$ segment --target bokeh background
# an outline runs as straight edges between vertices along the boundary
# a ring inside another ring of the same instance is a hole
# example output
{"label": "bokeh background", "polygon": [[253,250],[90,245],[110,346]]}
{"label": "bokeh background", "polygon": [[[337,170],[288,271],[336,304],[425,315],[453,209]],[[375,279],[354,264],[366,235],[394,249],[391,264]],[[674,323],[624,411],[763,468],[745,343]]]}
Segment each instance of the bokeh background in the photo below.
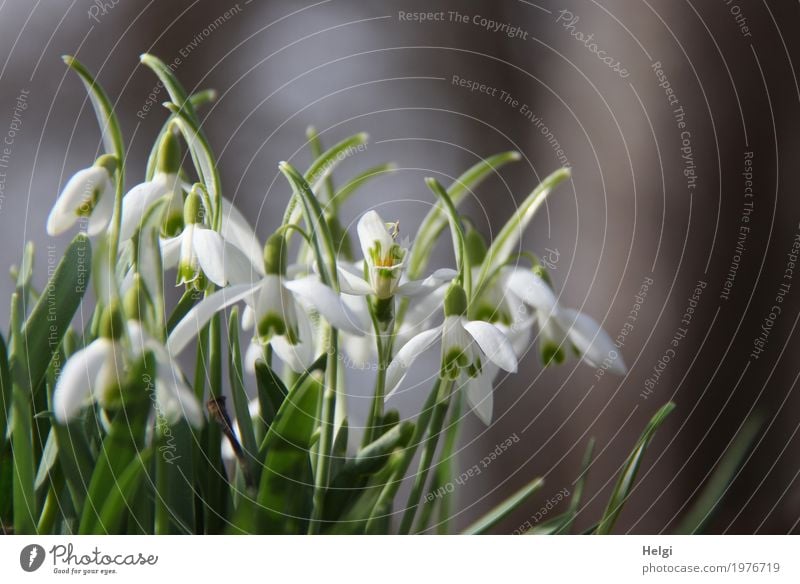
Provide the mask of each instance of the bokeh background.
{"label": "bokeh background", "polygon": [[[278,225],[288,192],[276,169],[279,159],[307,165],[306,126],[315,125],[328,145],[359,130],[371,134],[370,145],[342,164],[345,175],[391,159],[400,169],[355,196],[345,207],[348,222],[370,207],[400,220],[402,231],[411,235],[433,200],[421,179],[431,174],[446,183],[482,157],[517,148],[524,156],[479,187],[465,206],[476,227],[491,237],[542,177],[566,162],[573,168],[572,181],[557,190],[526,236],[525,247],[554,259],[551,273],[564,303],[593,314],[613,336],[626,329],[622,352],[631,371],[621,379],[575,362],[543,371],[534,351],[523,361],[520,374],[503,379],[496,390],[494,423],[488,428],[467,412],[460,435],[456,473],[469,469],[511,436],[519,439],[479,474],[454,489],[453,525],[461,528],[538,475],[547,482],[538,499],[502,523],[497,533],[512,533],[562,490],[573,491],[585,445],[593,435],[598,444],[577,526],[587,529],[602,511],[622,463],[648,419],[663,404],[673,399],[678,407],[656,436],[617,532],[670,533],[748,418],[761,420],[753,444],[707,529],[713,533],[797,533],[800,519],[800,463],[797,324],[800,277],[786,278],[790,247],[800,231],[797,169],[800,101],[798,82],[800,7],[797,3],[735,0],[547,1],[505,0],[501,2],[183,0],[167,2],[120,0],[5,0],[0,3],[0,134],[6,148],[0,169],[0,265],[18,262],[25,241],[36,241],[40,266],[46,265],[48,246],[64,247],[67,237],[51,240],[44,233],[44,220],[64,180],[94,159],[101,143],[85,90],[58,58],[68,52],[85,62],[116,101],[129,151],[129,187],[139,181],[150,145],[165,117],[153,75],[139,64],[138,54],[151,51],[170,64],[188,89],[217,88],[220,100],[205,111],[203,125],[219,158],[225,194],[244,210],[262,238]],[[783,282],[790,284],[760,356],[750,355]],[[351,407],[355,425],[366,411],[367,377],[354,371]],[[391,405],[413,416],[423,395],[406,390]],[[405,13],[440,12],[441,20],[408,22]],[[688,325],[682,320],[698,285],[702,289]],[[457,80],[474,81],[496,91],[470,91]],[[439,265],[448,262],[447,237],[436,251]],[[0,299],[10,299],[11,279],[0,279]],[[420,380],[434,368],[432,358],[420,365]],[[509,25],[493,31],[483,21]],[[560,501],[551,514],[567,509]]]}

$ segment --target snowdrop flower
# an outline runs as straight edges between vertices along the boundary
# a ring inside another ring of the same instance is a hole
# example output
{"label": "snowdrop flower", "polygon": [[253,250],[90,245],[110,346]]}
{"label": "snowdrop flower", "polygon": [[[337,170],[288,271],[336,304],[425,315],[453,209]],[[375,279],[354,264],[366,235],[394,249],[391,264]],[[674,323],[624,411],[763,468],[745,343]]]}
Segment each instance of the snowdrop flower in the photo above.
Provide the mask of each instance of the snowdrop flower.
{"label": "snowdrop flower", "polygon": [[181,153],[178,138],[170,128],[162,138],[157,155],[156,172],[151,180],[140,184],[131,189],[123,199],[122,218],[120,234],[120,241],[126,241],[131,238],[142,221],[148,209],[157,201],[165,197],[169,199],[162,218],[163,233],[169,236],[174,235],[180,230],[183,210],[183,188],[179,175],[181,160]]}
{"label": "snowdrop flower", "polygon": [[189,343],[216,312],[243,300],[250,310],[254,329],[254,339],[263,346],[270,343],[282,359],[287,358],[287,363],[299,368],[299,363],[286,353],[302,351],[299,361],[305,361],[309,365],[308,354],[313,356],[314,346],[311,325],[306,310],[307,306],[317,312],[337,329],[354,334],[363,334],[364,324],[348,308],[337,293],[313,275],[291,280],[286,278],[287,262],[287,247],[284,235],[277,232],[269,238],[264,249],[264,276],[255,283],[234,284],[211,295],[192,308],[172,332],[168,341],[171,354],[179,352]]}
{"label": "snowdrop flower", "polygon": [[203,224],[204,211],[200,195],[194,190],[187,196],[184,208],[184,229],[178,236],[161,241],[162,261],[165,269],[178,267],[177,285],[184,284],[198,290],[204,290],[209,280],[221,288],[232,282],[250,281],[256,268],[239,248],[225,240],[221,235]]}
{"label": "snowdrop flower", "polygon": [[117,159],[112,155],[102,155],[92,167],[78,171],[68,182],[57,199],[48,217],[46,228],[49,235],[57,236],[72,228],[80,218],[88,219],[87,234],[91,236],[99,235],[109,224],[113,214],[115,193],[112,177],[117,167]]}
{"label": "snowdrop flower", "polygon": [[627,371],[624,361],[611,338],[594,319],[575,310],[561,307],[551,288],[545,280],[531,270],[515,268],[510,268],[501,273],[501,286],[505,290],[511,304],[516,306],[520,302],[534,310],[534,320],[538,322],[540,339],[540,351],[545,364],[564,361],[565,355],[564,348],[572,347],[582,360],[594,368],[606,363],[611,371],[623,376]]}
{"label": "snowdrop flower", "polygon": [[[96,402],[105,407],[113,405],[130,365],[141,359],[146,351],[152,352],[155,358],[156,370],[154,385],[157,409],[171,424],[183,417],[195,427],[202,426],[204,418],[200,407],[178,368],[169,356],[164,346],[148,335],[136,318],[124,324],[119,309],[111,307],[106,310],[101,327],[101,336],[83,349],[72,355],[65,365],[57,382],[53,396],[53,405],[56,421],[66,423],[73,419],[87,403]],[[120,339],[123,325],[126,327],[130,349]]]}
{"label": "snowdrop flower", "polygon": [[517,358],[507,337],[499,328],[485,321],[471,321],[466,318],[467,308],[466,294],[460,285],[454,283],[448,290],[444,302],[444,324],[421,333],[409,340],[398,352],[387,369],[387,397],[396,389],[416,359],[436,342],[441,342],[441,377],[455,381],[466,390],[467,400],[482,420],[486,423],[490,422],[491,411],[486,412],[486,396],[491,393],[494,371],[488,368],[490,364],[512,373],[517,371]]}
{"label": "snowdrop flower", "polygon": [[363,215],[359,221],[357,229],[364,258],[363,265],[353,265],[342,261],[337,265],[342,292],[349,295],[368,296],[374,298],[372,309],[378,322],[385,328],[394,320],[395,295],[408,297],[421,296],[429,294],[455,277],[456,271],[449,269],[440,269],[424,280],[414,281],[404,281],[403,275],[408,249],[407,243],[397,244],[398,224],[385,223],[375,211],[369,211]]}

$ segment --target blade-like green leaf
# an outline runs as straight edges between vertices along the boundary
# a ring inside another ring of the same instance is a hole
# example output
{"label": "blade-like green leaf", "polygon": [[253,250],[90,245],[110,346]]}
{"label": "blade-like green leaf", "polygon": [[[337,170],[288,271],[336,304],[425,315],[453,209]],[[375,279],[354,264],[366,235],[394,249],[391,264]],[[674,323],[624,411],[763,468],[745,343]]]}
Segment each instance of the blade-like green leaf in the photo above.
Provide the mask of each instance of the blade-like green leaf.
{"label": "blade-like green leaf", "polygon": [[646,450],[656,431],[674,409],[676,404],[669,402],[659,409],[649,422],[626,461],[610,498],[605,511],[597,527],[596,534],[609,534],[627,501],[634,484]]}
{"label": "blade-like green leaf", "polygon": [[11,318],[12,342],[12,351],[10,360],[12,381],[12,406],[11,441],[14,471],[13,476],[13,516],[15,534],[36,534],[36,521],[39,516],[34,488],[35,476],[35,455],[33,441],[32,394],[28,382],[29,378],[26,366],[26,348],[21,330],[22,314],[21,300],[18,293],[14,293],[12,297]]}
{"label": "blade-like green leaf", "polygon": [[6,443],[8,426],[11,411],[12,389],[11,376],[8,353],[4,338],[0,334],[0,454],[4,451]]}
{"label": "blade-like green leaf", "polygon": [[741,467],[742,460],[750,450],[763,422],[761,416],[753,416],[746,421],[740,432],[736,435],[699,495],[683,518],[675,532],[677,534],[691,534],[702,533],[705,527],[710,521],[726,493],[731,482]]}
{"label": "blade-like green leaf", "polygon": [[57,461],[58,450],[54,432],[52,430],[48,433],[44,448],[41,455],[37,472],[35,479],[35,483],[34,488],[38,491],[47,482],[49,487],[49,476],[52,469]]}
{"label": "blade-like green leaf", "polygon": [[468,299],[471,298],[471,268],[466,250],[466,245],[459,215],[457,210],[449,195],[441,184],[433,178],[427,177],[425,181],[430,190],[437,196],[442,203],[449,222],[457,265],[460,280]]}
{"label": "blade-like green leaf", "polygon": [[[158,153],[160,144],[163,137],[169,129],[174,118],[174,114],[171,114],[162,126],[158,135],[154,142],[147,162],[145,178],[149,181],[154,177],[157,165]],[[203,105],[215,101],[217,96],[216,91],[208,89],[192,94],[189,98],[190,103],[195,110]]]}
{"label": "blade-like green leaf", "polygon": [[173,103],[186,113],[189,119],[194,123],[199,125],[199,121],[193,104],[184,88],[172,71],[163,61],[153,55],[144,53],[140,57],[140,62],[151,69],[156,75],[167,90]]}
{"label": "blade-like green leaf", "polygon": [[61,58],[66,65],[76,72],[83,82],[87,90],[98,120],[106,152],[110,154],[114,154],[120,163],[125,160],[123,141],[119,123],[108,95],[84,66],[73,56],[66,55]]}
{"label": "blade-like green leaf", "polygon": [[542,478],[537,478],[500,504],[466,529],[463,533],[472,535],[485,534],[505,518],[517,508],[527,501],[529,497],[539,489],[540,489],[544,482]]}
{"label": "blade-like green leaf", "polygon": [[372,167],[358,174],[340,188],[336,193],[330,203],[334,210],[332,214],[337,215],[340,208],[351,196],[370,181],[383,175],[392,172],[397,168],[395,164],[391,163],[387,163]]}
{"label": "blade-like green leaf", "polygon": [[312,236],[312,242],[322,281],[338,291],[337,255],[330,230],[323,211],[316,196],[306,180],[288,163],[284,161],[279,163],[279,168],[291,185],[295,196],[302,202],[305,218]]}
{"label": "blade-like green leaf", "polygon": [[102,507],[97,522],[88,528],[89,533],[101,534],[105,533],[112,534],[120,533],[129,508],[133,506],[133,502],[140,487],[147,473],[148,465],[153,453],[152,449],[148,448],[131,460],[116,479],[114,485],[108,492],[102,502]]}
{"label": "blade-like green leaf", "polygon": [[32,389],[36,391],[41,385],[49,363],[67,329],[81,302],[89,281],[91,262],[91,246],[87,237],[80,233],[71,242],[23,327],[22,335],[25,339],[27,358],[26,364]]}
{"label": "blade-like green leaf", "polygon": [[[448,222],[443,201],[438,201],[425,217],[418,230],[408,259],[408,279],[420,279],[427,265],[428,259],[436,241]],[[457,178],[446,190],[456,208],[464,200],[466,195],[474,189],[485,179],[501,167],[511,162],[520,160],[520,154],[514,150],[494,155],[477,163]]]}
{"label": "blade-like green leaf", "polygon": [[199,177],[206,189],[214,206],[211,215],[213,220],[212,224],[216,230],[221,226],[221,181],[214,156],[209,144],[197,122],[189,114],[186,108],[181,108],[173,102],[164,104],[175,116],[174,120],[180,129],[187,144]]}
{"label": "blade-like green leaf", "polygon": [[551,174],[543,180],[523,202],[494,239],[486,253],[474,291],[475,297],[479,296],[494,268],[505,263],[515,251],[525,231],[539,208],[553,189],[571,176],[571,170],[567,168],[561,168]]}
{"label": "blade-like green leaf", "polygon": [[580,475],[575,484],[570,502],[569,508],[566,512],[546,521],[536,525],[525,534],[537,535],[568,534],[571,528],[577,513],[585,486],[594,451],[595,442],[594,438],[591,438],[588,445],[582,462]]}
{"label": "blade-like green leaf", "polygon": [[[361,147],[367,142],[369,136],[365,133],[360,133],[343,140],[330,148],[314,160],[303,176],[304,180],[308,183],[312,191],[316,191],[339,164],[346,159],[348,150]],[[302,213],[300,196],[294,195],[287,206],[283,220],[283,224],[298,224]]]}
{"label": "blade-like green leaf", "polygon": [[[273,422],[285,399],[289,392],[277,373],[263,360],[259,358],[255,365],[255,373],[257,384],[260,414],[266,431]],[[264,433],[262,438],[266,439],[266,433]]]}
{"label": "blade-like green leaf", "polygon": [[263,533],[298,534],[305,533],[311,515],[314,478],[311,470],[310,453],[317,424],[317,416],[322,396],[321,385],[314,383],[308,383],[301,386],[287,396],[268,432],[266,440],[267,452],[259,488],[257,500],[259,507],[258,530]]}

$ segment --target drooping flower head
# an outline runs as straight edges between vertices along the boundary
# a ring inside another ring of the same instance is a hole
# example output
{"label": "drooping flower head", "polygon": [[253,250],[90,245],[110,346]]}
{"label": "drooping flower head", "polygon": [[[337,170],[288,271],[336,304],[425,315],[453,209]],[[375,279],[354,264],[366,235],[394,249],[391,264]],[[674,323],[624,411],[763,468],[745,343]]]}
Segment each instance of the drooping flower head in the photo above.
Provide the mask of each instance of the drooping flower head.
{"label": "drooping flower head", "polygon": [[55,203],[48,217],[46,228],[49,235],[54,236],[62,234],[71,228],[81,219],[85,219],[87,223],[86,232],[91,236],[99,235],[110,223],[114,209],[114,187],[112,178],[116,170],[118,162],[115,156],[107,154],[98,158],[92,167],[78,171],[67,183]]}
{"label": "drooping flower head", "polygon": [[156,171],[152,179],[135,186],[124,196],[120,240],[125,241],[132,237],[144,218],[149,208],[159,199],[168,198],[168,202],[163,211],[162,219],[162,233],[166,236],[176,236],[183,226],[183,191],[182,182],[179,175],[181,163],[181,150],[177,134],[170,128],[163,136],[157,152]]}

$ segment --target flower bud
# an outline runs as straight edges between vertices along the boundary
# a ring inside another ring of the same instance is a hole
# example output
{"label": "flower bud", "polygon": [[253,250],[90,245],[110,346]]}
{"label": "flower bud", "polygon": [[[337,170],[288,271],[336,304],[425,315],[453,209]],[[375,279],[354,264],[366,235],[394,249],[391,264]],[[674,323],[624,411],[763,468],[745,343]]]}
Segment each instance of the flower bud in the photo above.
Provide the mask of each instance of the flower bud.
{"label": "flower bud", "polygon": [[263,256],[265,273],[282,276],[286,274],[287,264],[288,264],[287,245],[285,237],[279,233],[275,233],[268,238],[264,248]]}
{"label": "flower bud", "polygon": [[460,284],[455,283],[450,286],[444,298],[444,312],[445,316],[466,316],[468,304],[466,294],[463,288]]}
{"label": "flower bud", "polygon": [[177,174],[180,170],[182,157],[180,143],[178,137],[171,126],[164,135],[158,149],[156,167],[157,172],[168,174]]}
{"label": "flower bud", "polygon": [[99,330],[99,336],[112,340],[117,340],[122,336],[125,325],[123,315],[117,302],[114,302],[105,309],[101,318]]}
{"label": "flower bud", "polygon": [[204,210],[202,199],[197,191],[193,189],[186,198],[184,205],[183,217],[185,225],[188,225],[203,222]]}
{"label": "flower bud", "polygon": [[133,278],[133,283],[125,294],[123,301],[124,312],[127,318],[131,320],[142,321],[145,313],[147,304],[149,300],[146,290],[141,278],[140,274],[136,273]]}

